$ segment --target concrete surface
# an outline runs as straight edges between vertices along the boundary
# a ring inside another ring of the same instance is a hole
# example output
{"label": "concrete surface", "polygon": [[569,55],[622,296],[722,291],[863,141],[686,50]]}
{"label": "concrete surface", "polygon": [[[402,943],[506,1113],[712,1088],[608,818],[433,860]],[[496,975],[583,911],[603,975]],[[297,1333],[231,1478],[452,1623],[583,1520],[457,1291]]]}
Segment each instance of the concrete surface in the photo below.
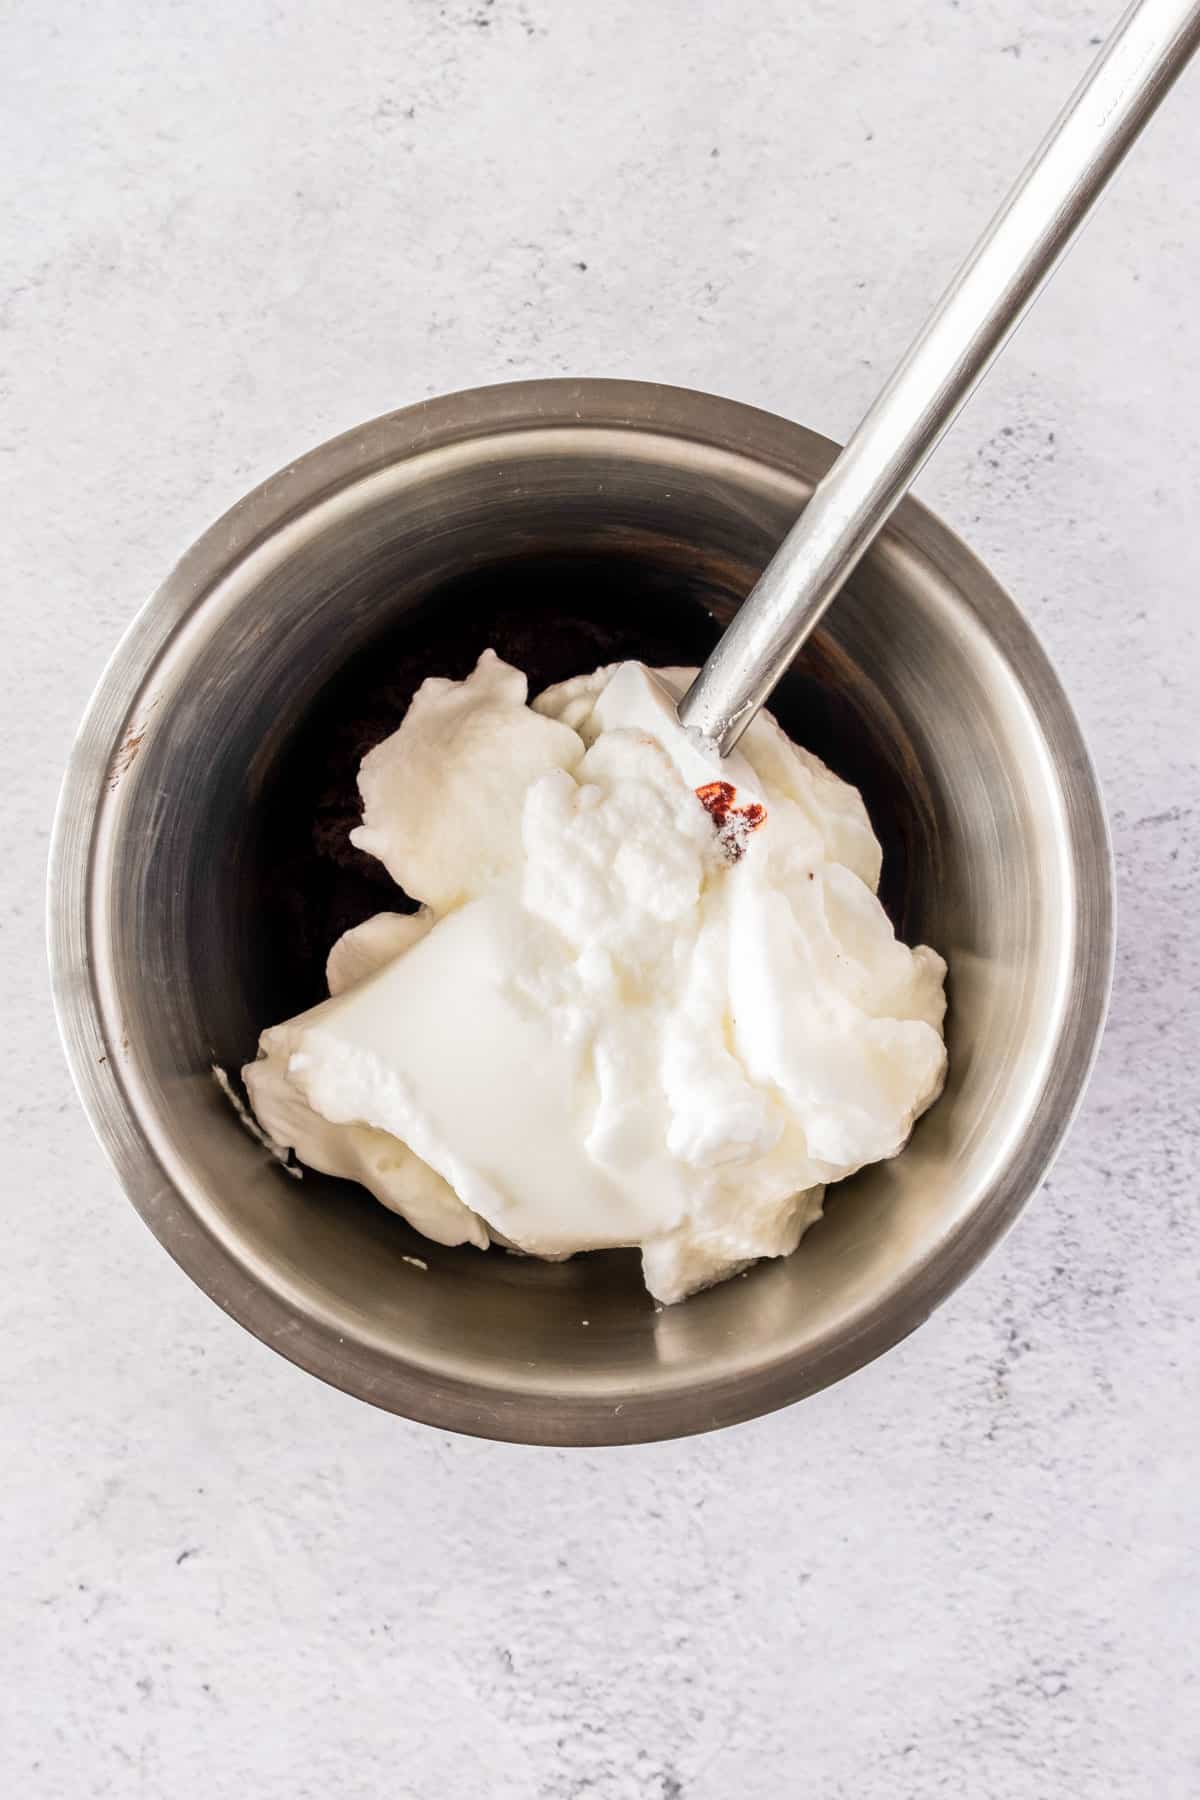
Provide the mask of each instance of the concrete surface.
{"label": "concrete surface", "polygon": [[1122,883],[1122,948],[1111,1026],[1087,1107],[1046,1191],[986,1268],[913,1340],[856,1379],[797,1409],[715,1438],[615,1454],[532,1452],[447,1439],[326,1391],[235,1328],[175,1269],[117,1192],[71,1093],[47,1005],[41,926],[44,850],[58,774],[75,720],[115,636],[186,543],[241,492],[301,449],[392,405],[481,380],[564,371],[648,376],[724,391],[844,436],[1110,21],[1090,0],[960,0],[922,7],[785,0],[355,0],[344,23],[316,0],[55,0],[3,9],[5,237],[1,451],[8,653],[0,667],[5,831],[0,873],[6,1061],[1,1110],[5,1208],[0,1784],[14,1797],[169,1796],[174,1800],[770,1800],[957,1796],[1192,1799],[1200,1789],[1197,1538],[1198,740],[1200,432],[1200,68],[1170,103],[1057,284],[919,486],[1017,594],[1056,658],[1095,747],[1110,802]]}

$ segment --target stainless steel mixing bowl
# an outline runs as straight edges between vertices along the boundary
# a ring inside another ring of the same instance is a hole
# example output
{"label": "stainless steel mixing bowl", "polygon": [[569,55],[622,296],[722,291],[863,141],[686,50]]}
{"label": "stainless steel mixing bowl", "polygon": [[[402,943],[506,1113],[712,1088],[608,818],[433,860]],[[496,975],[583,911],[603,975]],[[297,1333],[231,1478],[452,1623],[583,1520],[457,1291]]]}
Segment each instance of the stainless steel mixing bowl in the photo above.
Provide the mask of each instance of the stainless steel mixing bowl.
{"label": "stainless steel mixing bowl", "polygon": [[651,620],[671,614],[691,643],[711,643],[833,456],[832,444],[797,426],[724,400],[643,383],[551,380],[465,392],[392,414],[321,447],[252,492],[190,550],[131,628],[98,686],[70,761],[57,820],[49,881],[54,990],[72,1069],[95,1128],[139,1211],[166,1248],[219,1304],[282,1354],[337,1386],[409,1417],[483,1436],[556,1444],[640,1441],[720,1427],[798,1399],[854,1370],[913,1330],[993,1245],[1044,1176],[1080,1097],[1102,1027],[1112,959],[1112,868],[1101,802],[1081,736],[1051,667],[1012,603],[963,545],[921,507],[908,501],[777,698],[783,722],[865,790],[889,855],[889,904],[905,937],[937,946],[950,962],[949,1086],[900,1157],[831,1190],[825,1218],[794,1255],[663,1311],[643,1294],[633,1253],[602,1253],[557,1266],[429,1244],[354,1189],[312,1175],[291,1181],[240,1125],[209,1072],[249,1058],[268,1015],[273,948],[255,880],[273,787],[303,720],[346,660],[418,620],[451,622],[469,592],[474,631],[495,594],[561,581],[565,596],[617,594]]}

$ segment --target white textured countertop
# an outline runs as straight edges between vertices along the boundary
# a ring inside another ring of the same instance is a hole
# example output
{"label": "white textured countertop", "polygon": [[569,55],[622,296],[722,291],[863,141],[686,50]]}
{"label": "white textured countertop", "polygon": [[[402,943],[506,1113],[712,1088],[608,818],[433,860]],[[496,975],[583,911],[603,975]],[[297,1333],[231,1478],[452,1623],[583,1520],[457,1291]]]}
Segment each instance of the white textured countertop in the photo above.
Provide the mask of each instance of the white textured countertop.
{"label": "white textured countertop", "polygon": [[170,1262],[118,1193],[73,1097],[48,1010],[40,926],[51,805],[73,724],[117,634],[184,545],[246,488],[304,448],[390,406],[478,381],[559,372],[638,375],[723,391],[844,437],[1109,23],[1109,8],[1076,0],[957,0],[922,7],[783,0],[361,0],[344,10],[255,0],[51,0],[3,13],[6,234],[0,470],[6,493],[0,933],[8,1069],[0,1102],[6,1222],[2,1318],[0,1787],[23,1800],[143,1795],[181,1800],[836,1800],[1193,1798],[1200,1789],[1197,1665],[1197,1211],[1200,1080],[1198,685],[1200,681],[1200,67],[1169,102],[1076,254],[918,487],[1015,593],[1052,651],[1091,739],[1108,793],[1121,878],[1122,937],[1112,1020],[1088,1104],[1045,1191],[982,1271],[913,1340],[849,1382],[792,1410],[713,1438],[616,1453],[532,1451],[448,1438],[372,1411],[291,1368],[219,1313]]}

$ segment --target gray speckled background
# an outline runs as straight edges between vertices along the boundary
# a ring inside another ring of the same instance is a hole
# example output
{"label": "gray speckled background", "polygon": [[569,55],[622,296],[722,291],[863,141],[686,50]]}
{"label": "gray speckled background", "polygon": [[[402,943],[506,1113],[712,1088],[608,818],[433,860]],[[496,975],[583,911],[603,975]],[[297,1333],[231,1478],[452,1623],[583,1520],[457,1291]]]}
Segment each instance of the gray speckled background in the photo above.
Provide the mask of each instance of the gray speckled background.
{"label": "gray speckled background", "polygon": [[1200,366],[1200,70],[1175,94],[1047,299],[919,485],[1019,597],[1053,652],[1095,747],[1111,807],[1121,879],[1122,937],[1112,1021],[1088,1104],[1049,1185],[1000,1252],[929,1325],[881,1363],[804,1406],[715,1438],[612,1454],[525,1451],[450,1439],[370,1411],[305,1377],[231,1324],[176,1270],[118,1194],[70,1090],[47,1006],[41,939],[43,866],[52,801],[71,730],[114,637],[186,543],[241,492],[301,449],[391,405],[482,380],[555,372],[630,374],[713,388],[844,436],[1109,23],[1109,8],[1075,0],[967,0],[905,8],[885,0],[355,0],[343,25],[320,0],[54,0],[3,9],[5,238],[0,439],[8,650],[0,668],[5,832],[0,877],[6,1064],[0,1107],[4,1205],[0,1782],[15,1797],[172,1796],[177,1800],[760,1800],[970,1797],[1193,1800],[1200,1788],[1197,1541],[1198,783]]}

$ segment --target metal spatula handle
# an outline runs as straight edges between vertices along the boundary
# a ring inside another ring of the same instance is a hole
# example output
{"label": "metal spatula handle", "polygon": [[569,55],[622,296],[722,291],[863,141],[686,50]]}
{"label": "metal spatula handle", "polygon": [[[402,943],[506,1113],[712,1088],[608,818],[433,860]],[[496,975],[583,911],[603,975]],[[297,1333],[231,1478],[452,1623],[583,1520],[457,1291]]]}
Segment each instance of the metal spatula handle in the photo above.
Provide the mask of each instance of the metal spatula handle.
{"label": "metal spatula handle", "polygon": [[1200,43],[1200,0],[1135,0],[897,369],[812,497],[680,705],[680,720],[726,754],[759,709],[908,489],[920,469],[1045,283],[1112,174]]}

